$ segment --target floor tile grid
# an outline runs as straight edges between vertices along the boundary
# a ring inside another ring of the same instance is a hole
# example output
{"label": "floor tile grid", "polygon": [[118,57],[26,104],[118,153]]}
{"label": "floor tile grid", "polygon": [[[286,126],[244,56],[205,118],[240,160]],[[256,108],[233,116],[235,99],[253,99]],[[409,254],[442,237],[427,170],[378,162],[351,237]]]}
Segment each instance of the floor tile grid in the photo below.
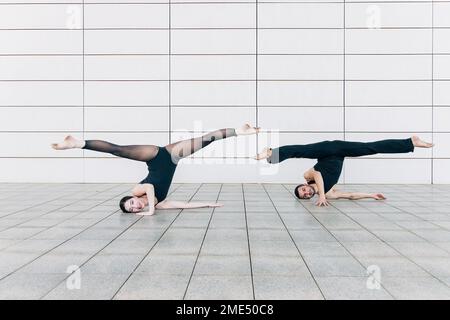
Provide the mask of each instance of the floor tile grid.
{"label": "floor tile grid", "polygon": [[[331,205],[335,208],[339,211],[339,212],[359,225],[365,230],[370,233],[374,236],[379,240],[390,247],[390,248],[394,250],[402,257],[406,259],[415,265],[423,271],[428,274],[433,278],[448,287],[449,285],[428,271],[406,256],[401,252],[378,236],[363,226],[358,222],[341,210],[335,206]],[[392,295],[385,287],[384,287],[382,283],[381,285],[388,293]],[[358,258],[354,257],[358,262],[362,264],[361,262]],[[402,228],[407,231],[411,231],[404,228],[400,226]],[[341,243],[344,247],[345,247],[345,245]],[[292,196],[295,198],[294,194]],[[426,239],[423,240],[427,241]],[[363,267],[365,268],[364,264]],[[358,205],[360,205],[359,202]],[[376,212],[375,213],[378,215]]]}
{"label": "floor tile grid", "polygon": [[[213,210],[210,216],[205,232],[203,236],[202,241],[195,260],[194,265],[190,274],[189,277],[188,283],[186,287],[185,291],[183,295],[183,300],[187,300],[186,299],[191,282],[198,262],[207,234],[210,227],[210,225],[214,215],[215,208],[213,208]],[[222,183],[216,197],[216,201],[217,203],[219,199],[222,191],[223,184]],[[253,298],[254,296],[254,289],[253,291]],[[253,288],[253,284],[252,282],[252,286]]]}
{"label": "floor tile grid", "polygon": [[[164,231],[159,238],[148,251],[144,254],[142,258],[135,267],[125,280],[120,286],[111,298],[111,300],[114,300],[126,283],[135,272],[140,266],[144,260],[148,257],[152,250],[166,233],[181,214],[182,213],[184,209],[182,209],[174,218]],[[189,201],[193,198],[194,198],[203,185],[204,184],[200,184],[196,191],[193,193],[189,200]],[[183,185],[181,183],[176,189],[171,192],[172,193],[173,193],[179,188]]]}
{"label": "floor tile grid", "polygon": [[[54,213],[61,209],[69,206],[73,204],[78,202],[80,200],[75,200],[75,201],[57,208],[51,210],[43,214],[21,222],[15,225],[10,226],[5,228],[5,229],[0,230],[0,234],[4,231],[11,229],[15,227],[20,227],[20,224],[21,225],[46,216],[47,215]],[[26,240],[27,240],[58,225],[78,216],[85,213],[84,211],[77,214],[76,214],[65,219],[55,223],[55,224],[44,229],[34,234],[27,238],[23,239],[20,241],[16,243],[14,243],[14,245]],[[100,205],[107,201],[111,200],[109,199],[97,204],[86,210],[87,211]],[[111,190],[112,189],[116,188],[116,186],[111,187],[106,190],[101,191],[106,192]],[[1,251],[8,248],[9,247],[6,247],[0,250]],[[60,197],[57,198],[53,200],[56,200],[62,198]],[[27,210],[29,209],[24,209]]]}
{"label": "floor tile grid", "polygon": [[[441,283],[445,285],[450,288],[450,284],[448,281],[444,281],[439,277],[436,276],[417,263],[412,259],[402,253],[387,242],[377,236],[371,232],[371,233],[382,241],[387,245],[397,252],[404,258],[408,260],[415,265],[421,269],[435,279]],[[390,221],[393,223],[397,225],[404,230],[411,233],[427,242],[432,244],[433,243],[426,239],[414,232],[414,230],[408,229],[400,225],[394,221]],[[404,211],[400,208],[397,208],[388,203],[387,203],[389,207],[390,206],[400,210],[405,213],[411,214],[411,215],[415,216],[415,215],[411,213]],[[446,231],[448,231],[447,229],[442,227],[438,225],[435,225],[442,229]],[[369,209],[372,213],[373,212],[378,215],[376,211]],[[418,218],[424,221],[426,221],[417,216],[416,217]],[[341,211],[342,213],[348,217],[345,213]],[[349,218],[353,220],[350,216]],[[366,229],[369,233],[370,231]],[[354,222],[358,223],[357,221]],[[360,205],[359,202],[358,205]]]}
{"label": "floor tile grid", "polygon": [[[409,214],[419,219],[424,222],[427,222],[434,225],[435,226],[439,229],[441,229],[445,231],[449,231],[449,229],[442,226],[436,223],[431,220],[431,221],[423,219],[422,217],[418,216],[413,212],[409,212],[403,209],[401,208],[403,207],[393,205],[392,203],[387,202],[386,204],[391,207],[396,209],[399,210],[404,213]],[[407,230],[413,233],[417,236],[420,237],[420,235],[418,235],[412,230]],[[373,212],[373,211],[369,209],[369,210]],[[396,223],[395,221],[392,222]]]}
{"label": "floor tile grid", "polygon": [[[12,272],[11,272],[5,276],[3,276],[0,280],[1,281],[30,264],[40,258],[49,253],[75,237],[106,219],[110,217],[115,214],[117,210],[97,221],[80,232],[67,239],[50,249],[39,255],[39,256],[24,264]],[[96,205],[97,206],[101,204],[110,200],[109,198],[104,201]],[[119,196],[124,193],[122,191],[121,193],[114,196],[113,198]]]}
{"label": "floor tile grid", "polygon": [[[0,252],[18,244],[25,241],[29,240],[34,237],[51,229],[58,226],[59,225],[85,213],[85,211],[83,211],[76,214],[58,222],[57,222],[53,225],[48,227],[44,227],[44,229],[34,234],[33,234],[26,238],[20,240],[8,246],[1,249]],[[0,233],[7,230],[21,225],[22,224],[27,223],[34,220],[34,219],[43,217],[44,216],[56,212],[61,209],[71,205],[72,203],[71,204],[65,205],[56,209],[51,210],[48,212],[38,217],[27,220],[20,223],[16,225],[12,226],[0,231]],[[111,199],[107,199],[107,200],[102,201],[93,206],[86,210],[87,211],[88,211],[110,200]],[[118,186],[114,186],[106,190],[101,191],[106,192],[117,187]],[[119,194],[114,196],[113,198],[117,197],[115,196],[120,196],[123,192]]]}
{"label": "floor tile grid", "polygon": [[[366,269],[366,267],[362,264],[360,260],[355,257],[345,245],[345,244],[340,241],[333,233],[331,233],[327,227],[323,225],[323,223],[315,216],[313,212],[312,212],[306,207],[302,201],[299,201],[291,191],[283,184],[283,186],[289,194],[293,197],[295,201],[299,202],[310,214],[332,237],[336,240],[336,242],[340,244],[348,254],[360,264],[362,268]],[[380,283],[380,286],[387,292],[389,296],[395,299],[391,292]]]}
{"label": "floor tile grid", "polygon": [[[128,226],[121,232],[118,234],[104,246],[99,250],[93,254],[81,264],[79,266],[80,270],[87,263],[100,253],[119,237],[123,234],[142,219],[145,216],[141,216]],[[71,275],[72,274],[68,274],[67,276],[58,283],[40,298],[41,300],[46,298],[49,294],[61,284],[65,282]],[[173,188],[169,194],[175,192],[180,186],[175,187],[177,188]],[[112,215],[108,215],[108,216],[104,218],[97,222],[100,222],[106,219]],[[117,210],[113,212],[114,215],[117,211]],[[86,228],[89,229],[90,227]],[[76,236],[79,234],[75,235]]]}
{"label": "floor tile grid", "polygon": [[[113,238],[109,239],[105,244],[94,253],[89,256],[84,262],[79,265],[79,268],[83,274],[83,268],[91,262],[97,257],[99,256],[106,250],[130,229],[144,219],[144,216],[141,216],[129,225],[124,228],[120,233],[116,234]],[[58,291],[61,287],[68,279],[72,274],[68,274],[58,282],[53,285],[40,299],[50,299],[48,300],[58,299],[62,297],[65,299],[64,293],[62,296],[58,296],[59,292]],[[129,278],[131,276],[132,272],[129,274],[125,273],[118,275],[114,274],[104,274],[101,272],[99,273],[87,273],[85,277],[98,276],[104,277],[113,276],[118,276],[118,278],[124,276],[123,280],[119,280],[116,288],[114,288],[114,292],[119,291],[116,289],[122,287]],[[178,185],[170,189],[169,195],[172,194],[179,189],[182,185]],[[106,294],[102,292],[100,299],[104,300],[108,299],[112,299],[112,295],[106,296]],[[152,247],[156,245],[157,241],[151,245]],[[164,231],[160,237],[160,238],[164,235]],[[114,280],[111,280],[110,284],[114,282]],[[98,297],[94,299],[98,299]]]}
{"label": "floor tile grid", "polygon": [[[68,190],[67,193],[68,194],[64,194],[59,197],[44,201],[23,209],[1,216],[0,215],[0,219],[6,218],[7,217],[9,218],[14,215],[19,214],[27,210],[29,210],[41,205],[46,204],[65,197],[69,194],[73,192],[73,191]],[[34,191],[28,189],[26,192],[28,194],[32,193]],[[73,204],[79,201],[77,200],[75,200],[75,201],[70,204]],[[81,191],[78,191],[78,193],[83,193],[84,191],[85,190]],[[110,189],[114,188],[116,186],[112,186]],[[16,196],[18,197],[21,196],[20,194]],[[2,229],[1,231],[5,230],[6,229]]]}
{"label": "floor tile grid", "polygon": [[[294,199],[296,201],[300,202],[303,207],[310,212],[311,216],[335,239],[337,243],[339,243],[350,256],[354,259],[365,269],[367,269],[365,265],[349,250],[348,249],[342,241],[341,241],[332,233],[328,229],[319,219],[317,219],[313,212],[312,212],[302,203],[303,202],[298,200],[295,196],[286,186],[287,185],[283,185],[283,186],[286,190]],[[382,283],[380,283],[380,285],[394,300],[395,298],[390,291],[384,287]],[[338,208],[334,207],[338,210],[340,210]],[[355,222],[353,219],[351,220]],[[358,225],[362,226],[358,223]]]}
{"label": "floor tile grid", "polygon": [[[79,269],[83,269],[81,268],[107,247],[114,241],[138,222],[144,217],[142,216],[141,216],[131,224],[118,234],[104,246],[99,250],[93,254],[88,258],[81,264],[79,265]],[[43,299],[62,283],[66,281],[72,274],[67,274],[67,276],[58,283],[40,298],[41,300]]]}
{"label": "floor tile grid", "polygon": [[274,203],[272,198],[266,188],[264,184],[262,184],[262,186],[266,194],[273,206],[277,213],[277,214],[283,225],[290,238],[294,244],[301,258],[312,278],[317,287],[320,292],[321,296],[325,299],[325,296],[314,275],[311,271],[311,270],[308,264],[302,254],[300,249],[299,249],[297,244],[291,234],[283,219]]}
{"label": "floor tile grid", "polygon": [[251,278],[252,290],[253,300],[255,300],[255,288],[254,281],[253,268],[252,261],[251,248],[250,241],[248,224],[248,220],[246,206],[245,194],[244,190],[244,186],[242,183],[241,186],[242,194],[244,206],[244,213],[245,217],[246,231],[248,248],[250,267],[250,274]]}

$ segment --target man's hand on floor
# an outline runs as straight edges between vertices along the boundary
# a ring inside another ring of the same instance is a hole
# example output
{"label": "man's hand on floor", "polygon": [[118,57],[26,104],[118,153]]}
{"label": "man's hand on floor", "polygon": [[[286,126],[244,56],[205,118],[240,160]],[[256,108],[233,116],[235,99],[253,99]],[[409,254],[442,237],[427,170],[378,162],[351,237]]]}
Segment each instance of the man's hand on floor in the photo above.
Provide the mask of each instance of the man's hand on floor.
{"label": "man's hand on floor", "polygon": [[323,196],[322,195],[316,203],[316,205],[320,207],[323,206],[329,206],[329,202],[328,204],[326,197]]}

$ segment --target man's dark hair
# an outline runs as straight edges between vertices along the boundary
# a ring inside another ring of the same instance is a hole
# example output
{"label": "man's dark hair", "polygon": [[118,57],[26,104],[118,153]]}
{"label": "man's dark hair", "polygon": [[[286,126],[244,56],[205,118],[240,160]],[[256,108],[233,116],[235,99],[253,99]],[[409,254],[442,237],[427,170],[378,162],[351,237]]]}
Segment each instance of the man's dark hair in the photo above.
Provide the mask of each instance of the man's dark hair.
{"label": "man's dark hair", "polygon": [[299,199],[311,199],[316,193],[314,189],[313,187],[313,195],[309,198],[301,198],[299,192],[298,193],[298,188],[302,186],[309,186],[309,184],[300,184],[295,187],[294,192],[295,196]]}
{"label": "man's dark hair", "polygon": [[125,209],[125,205],[126,201],[134,197],[130,196],[126,196],[124,197],[123,197],[120,201],[119,205],[123,213],[130,213],[130,211],[128,211]]}
{"label": "man's dark hair", "polygon": [[296,186],[294,190],[294,192],[295,196],[299,199],[302,199],[299,194],[298,189],[300,187],[304,185],[305,184],[300,184]]}

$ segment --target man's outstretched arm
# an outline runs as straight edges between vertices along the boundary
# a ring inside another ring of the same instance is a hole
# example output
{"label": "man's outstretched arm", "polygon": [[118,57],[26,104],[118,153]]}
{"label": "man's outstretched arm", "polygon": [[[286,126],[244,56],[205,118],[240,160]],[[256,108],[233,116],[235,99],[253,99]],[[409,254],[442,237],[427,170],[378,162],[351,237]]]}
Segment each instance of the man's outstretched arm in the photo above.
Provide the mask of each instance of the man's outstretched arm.
{"label": "man's outstretched arm", "polygon": [[357,200],[362,199],[369,198],[377,200],[382,200],[386,199],[383,194],[380,193],[376,194],[363,193],[351,192],[344,192],[337,190],[331,190],[333,191],[327,193],[327,198],[330,199],[342,199]]}

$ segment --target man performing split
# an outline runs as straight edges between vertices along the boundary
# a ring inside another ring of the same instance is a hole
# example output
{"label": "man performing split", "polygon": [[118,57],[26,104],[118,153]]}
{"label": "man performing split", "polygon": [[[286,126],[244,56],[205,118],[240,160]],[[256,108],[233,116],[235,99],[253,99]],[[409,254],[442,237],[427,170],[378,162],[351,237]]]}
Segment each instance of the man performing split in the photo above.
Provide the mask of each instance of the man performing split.
{"label": "man performing split", "polygon": [[266,148],[254,158],[257,160],[267,159],[269,163],[275,164],[291,158],[300,158],[317,159],[317,163],[310,169],[305,172],[304,176],[306,183],[298,185],[294,191],[295,195],[300,199],[311,199],[317,192],[319,199],[316,205],[321,206],[329,206],[327,199],[349,199],[354,200],[366,198],[372,198],[378,200],[382,200],[386,198],[381,194],[352,193],[342,192],[334,188],[339,179],[345,157],[357,157],[382,153],[404,153],[413,152],[415,147],[424,148],[432,148],[433,144],[422,141],[419,137],[415,136],[407,139],[393,139],[370,142],[354,142],[335,140],[303,145],[291,145],[283,146],[274,149],[270,148]]}

